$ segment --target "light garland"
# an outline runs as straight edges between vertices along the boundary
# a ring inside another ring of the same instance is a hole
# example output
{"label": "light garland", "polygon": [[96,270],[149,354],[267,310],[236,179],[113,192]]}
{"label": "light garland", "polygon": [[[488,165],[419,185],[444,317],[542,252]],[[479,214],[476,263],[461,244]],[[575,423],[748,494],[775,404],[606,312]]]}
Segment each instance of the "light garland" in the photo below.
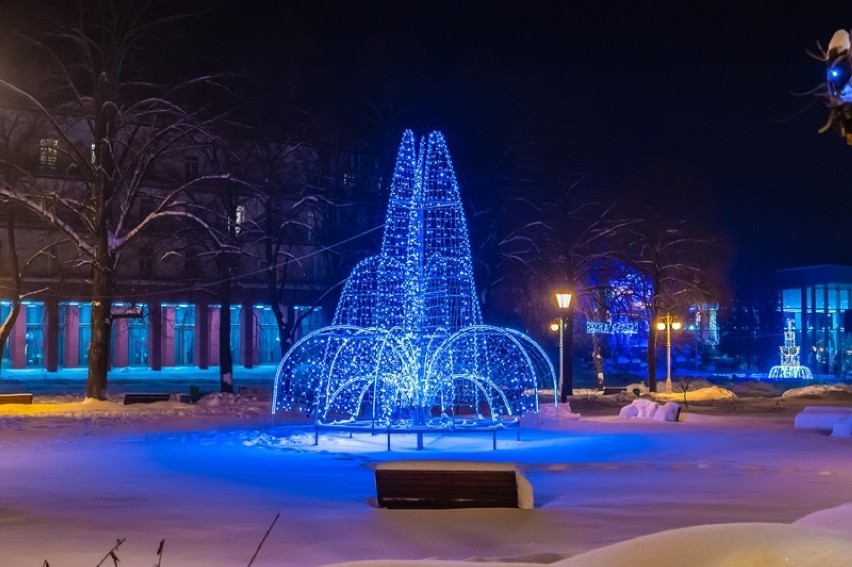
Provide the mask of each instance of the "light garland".
{"label": "light garland", "polygon": [[800,350],[795,341],[795,327],[793,319],[788,319],[784,335],[784,345],[780,347],[781,355],[781,364],[771,367],[768,375],[769,379],[812,379],[814,378],[810,368],[800,365]]}
{"label": "light garland", "polygon": [[484,325],[475,290],[468,232],[455,173],[443,134],[434,131],[417,146],[412,131],[405,132],[398,152],[380,255],[360,261],[345,284],[332,325],[309,334],[287,351],[277,370],[272,411],[296,411],[313,416],[318,424],[403,428],[453,428],[469,425],[493,427],[516,421],[524,412],[538,409],[538,388],[556,388],[556,376],[549,358],[535,341],[517,331]]}
{"label": "light garland", "polygon": [[625,321],[608,323],[604,322],[586,321],[586,333],[591,335],[600,334],[633,335],[638,334],[638,323]]}

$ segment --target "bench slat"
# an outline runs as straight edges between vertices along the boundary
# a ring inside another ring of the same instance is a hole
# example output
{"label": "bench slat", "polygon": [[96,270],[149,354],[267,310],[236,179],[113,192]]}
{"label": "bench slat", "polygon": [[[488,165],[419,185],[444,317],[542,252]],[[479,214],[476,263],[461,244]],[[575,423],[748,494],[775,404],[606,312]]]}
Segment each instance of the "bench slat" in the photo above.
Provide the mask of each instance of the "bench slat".
{"label": "bench slat", "polygon": [[376,470],[376,481],[379,507],[394,508],[410,508],[433,509],[479,507],[484,508],[503,507],[518,508],[518,490],[516,477],[514,471],[422,470]]}
{"label": "bench slat", "polygon": [[169,393],[127,393],[124,398],[124,405],[139,403],[151,403],[165,401],[170,401],[171,397]]}

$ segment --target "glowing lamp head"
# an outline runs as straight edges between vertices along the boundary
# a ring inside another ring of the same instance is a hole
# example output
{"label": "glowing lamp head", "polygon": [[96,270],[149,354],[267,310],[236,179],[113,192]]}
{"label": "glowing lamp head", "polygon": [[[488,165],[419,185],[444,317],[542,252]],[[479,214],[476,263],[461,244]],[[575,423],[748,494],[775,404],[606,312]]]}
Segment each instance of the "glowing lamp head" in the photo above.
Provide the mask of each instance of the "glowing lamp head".
{"label": "glowing lamp head", "polygon": [[829,91],[832,96],[839,96],[843,90],[852,80],[852,61],[847,57],[842,57],[830,64],[827,70],[826,77]]}
{"label": "glowing lamp head", "polygon": [[559,309],[568,309],[570,305],[572,294],[570,293],[561,292],[555,294],[557,303]]}
{"label": "glowing lamp head", "polygon": [[558,322],[554,322],[550,324],[550,327],[551,331],[555,331],[554,332],[559,330],[559,324]]}
{"label": "glowing lamp head", "polygon": [[682,324],[678,321],[673,321],[671,324],[672,329],[675,330],[680,330],[682,326]]}
{"label": "glowing lamp head", "polygon": [[666,329],[666,325],[665,323],[661,321],[656,324],[656,329],[660,331],[664,330]]}

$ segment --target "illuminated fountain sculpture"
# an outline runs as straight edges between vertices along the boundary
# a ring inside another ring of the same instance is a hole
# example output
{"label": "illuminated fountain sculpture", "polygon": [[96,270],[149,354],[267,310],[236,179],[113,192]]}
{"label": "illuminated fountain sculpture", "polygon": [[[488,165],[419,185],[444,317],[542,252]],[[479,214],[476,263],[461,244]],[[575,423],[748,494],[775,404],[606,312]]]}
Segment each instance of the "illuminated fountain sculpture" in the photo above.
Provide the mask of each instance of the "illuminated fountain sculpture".
{"label": "illuminated fountain sculpture", "polygon": [[769,379],[814,379],[811,371],[808,367],[800,365],[800,350],[795,341],[795,325],[793,319],[788,319],[784,336],[784,345],[780,347],[781,353],[781,364],[772,367],[768,375]]}
{"label": "illuminated fountain sculpture", "polygon": [[552,365],[540,346],[521,332],[483,324],[474,285],[468,233],[453,165],[442,134],[434,131],[417,146],[412,131],[405,132],[398,152],[380,254],[361,261],[352,272],[342,292],[332,325],[312,332],[292,346],[277,367],[272,412],[293,411],[312,416],[318,425],[403,429],[422,428],[497,427],[516,422],[524,412],[538,410],[538,389],[555,389],[556,379]]}

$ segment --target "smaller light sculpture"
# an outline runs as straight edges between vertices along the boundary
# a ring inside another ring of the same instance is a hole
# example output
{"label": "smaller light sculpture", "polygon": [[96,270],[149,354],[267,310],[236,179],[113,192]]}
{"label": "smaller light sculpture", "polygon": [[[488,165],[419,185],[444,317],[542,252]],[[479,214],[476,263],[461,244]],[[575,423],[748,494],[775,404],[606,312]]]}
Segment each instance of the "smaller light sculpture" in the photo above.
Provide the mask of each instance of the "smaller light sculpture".
{"label": "smaller light sculpture", "polygon": [[788,319],[784,336],[784,345],[780,347],[781,364],[772,367],[768,375],[769,379],[813,379],[813,374],[809,368],[800,364],[800,350],[795,341],[795,324],[793,319]]}

